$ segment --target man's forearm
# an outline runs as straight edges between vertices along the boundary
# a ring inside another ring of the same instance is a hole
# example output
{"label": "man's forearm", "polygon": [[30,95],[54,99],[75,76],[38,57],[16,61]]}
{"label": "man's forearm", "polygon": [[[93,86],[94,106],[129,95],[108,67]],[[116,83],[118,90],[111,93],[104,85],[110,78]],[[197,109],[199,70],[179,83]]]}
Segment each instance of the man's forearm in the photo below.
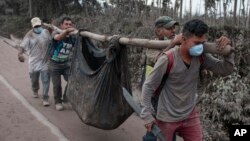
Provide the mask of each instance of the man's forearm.
{"label": "man's forearm", "polygon": [[230,63],[234,66],[235,64],[234,60],[235,54],[234,53],[230,53],[230,54],[223,56],[224,57],[224,61],[226,61]]}
{"label": "man's forearm", "polygon": [[68,32],[66,30],[61,33],[54,36],[54,39],[58,41],[63,40],[68,34]]}
{"label": "man's forearm", "polygon": [[204,44],[204,52],[206,53],[217,54],[222,55],[226,55],[233,52],[235,50],[229,45],[227,45],[223,48],[219,48],[217,44],[212,42],[207,42],[205,43]]}

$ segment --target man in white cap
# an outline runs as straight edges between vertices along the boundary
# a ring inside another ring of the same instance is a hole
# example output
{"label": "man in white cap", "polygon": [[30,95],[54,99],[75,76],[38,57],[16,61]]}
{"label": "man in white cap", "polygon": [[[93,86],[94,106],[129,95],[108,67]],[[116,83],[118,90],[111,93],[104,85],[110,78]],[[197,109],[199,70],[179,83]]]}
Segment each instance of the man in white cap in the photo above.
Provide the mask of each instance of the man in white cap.
{"label": "man in white cap", "polygon": [[49,97],[48,94],[49,88],[50,78],[48,70],[48,64],[46,60],[45,59],[46,52],[51,41],[51,36],[47,29],[43,29],[42,25],[42,21],[37,17],[31,19],[31,21],[32,29],[28,32],[26,34],[23,40],[18,49],[18,59],[20,62],[24,62],[25,60],[23,53],[26,53],[29,57],[29,73],[31,81],[33,93],[33,98],[38,98],[39,82],[39,78],[41,74],[41,79],[43,88],[42,93],[43,105],[45,106],[49,106],[49,100],[48,102]]}

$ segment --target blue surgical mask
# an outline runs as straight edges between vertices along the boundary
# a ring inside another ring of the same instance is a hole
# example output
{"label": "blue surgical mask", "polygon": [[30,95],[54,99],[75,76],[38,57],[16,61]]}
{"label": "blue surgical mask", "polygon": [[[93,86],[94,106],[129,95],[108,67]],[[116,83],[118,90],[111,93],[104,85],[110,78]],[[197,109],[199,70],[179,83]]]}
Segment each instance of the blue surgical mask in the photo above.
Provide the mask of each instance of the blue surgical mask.
{"label": "blue surgical mask", "polygon": [[32,30],[37,34],[40,34],[43,30],[43,28],[41,27],[36,27]]}
{"label": "blue surgical mask", "polygon": [[203,52],[203,44],[199,44],[192,46],[189,50],[189,54],[192,56],[200,56]]}

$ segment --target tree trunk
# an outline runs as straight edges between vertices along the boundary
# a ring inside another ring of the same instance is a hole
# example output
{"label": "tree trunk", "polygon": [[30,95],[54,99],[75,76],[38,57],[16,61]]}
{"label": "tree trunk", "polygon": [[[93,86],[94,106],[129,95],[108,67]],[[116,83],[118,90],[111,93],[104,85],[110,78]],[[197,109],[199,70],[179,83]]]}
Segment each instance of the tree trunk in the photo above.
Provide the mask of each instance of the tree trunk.
{"label": "tree trunk", "polygon": [[219,5],[218,8],[219,6],[219,12],[220,18],[222,18],[222,14],[221,1],[218,1]]}
{"label": "tree trunk", "polygon": [[190,14],[189,17],[191,20],[192,16],[192,0],[190,0],[190,10],[189,8],[190,13],[188,14]]}
{"label": "tree trunk", "polygon": [[31,19],[32,15],[32,0],[29,0],[29,16]]}
{"label": "tree trunk", "polygon": [[[242,24],[244,25],[244,23],[246,20],[246,13],[245,0],[242,0],[241,4],[242,8],[242,22],[243,20]],[[240,9],[241,9],[241,8],[240,7]],[[240,23],[240,20],[239,21]],[[240,25],[240,24],[239,23],[239,25]]]}
{"label": "tree trunk", "polygon": [[74,4],[77,9],[82,10],[82,7],[80,3],[79,4],[79,0],[74,0]]}
{"label": "tree trunk", "polygon": [[204,10],[204,21],[207,22],[207,15],[208,7],[207,4],[208,6],[207,2],[209,1],[205,1]]}
{"label": "tree trunk", "polygon": [[237,24],[237,19],[236,15],[237,11],[237,0],[235,0],[234,2],[234,6],[233,17],[233,21],[235,27]]}
{"label": "tree trunk", "polygon": [[250,6],[250,2],[248,0],[248,10],[249,10],[248,13],[246,25],[246,28],[249,29],[250,27],[250,7],[249,9]]}
{"label": "tree trunk", "polygon": [[176,21],[178,18],[178,6],[179,8],[178,4],[178,0],[175,0],[174,10],[173,15],[173,17]]}
{"label": "tree trunk", "polygon": [[183,0],[180,0],[180,14],[179,19],[180,17],[180,23],[182,21],[182,17],[183,5]]}
{"label": "tree trunk", "polygon": [[223,12],[224,16],[223,20],[224,26],[226,24],[226,20],[227,14],[226,15],[227,9],[227,1],[226,3],[227,0],[226,1],[224,0],[223,5]]}
{"label": "tree trunk", "polygon": [[168,14],[167,9],[167,5],[166,0],[163,0],[162,3],[162,14],[164,15]]}
{"label": "tree trunk", "polygon": [[242,21],[246,20],[244,18],[244,10],[240,8],[242,8],[242,1],[244,0],[240,0],[239,9],[238,8],[239,12],[238,18],[237,25],[241,25],[241,21]]}

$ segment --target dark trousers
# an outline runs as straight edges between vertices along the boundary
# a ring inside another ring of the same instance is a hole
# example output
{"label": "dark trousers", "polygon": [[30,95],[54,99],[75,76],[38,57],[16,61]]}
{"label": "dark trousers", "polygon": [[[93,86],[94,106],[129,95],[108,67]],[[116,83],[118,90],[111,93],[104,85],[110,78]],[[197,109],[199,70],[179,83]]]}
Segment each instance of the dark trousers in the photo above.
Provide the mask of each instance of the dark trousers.
{"label": "dark trousers", "polygon": [[70,68],[70,66],[68,62],[64,63],[58,63],[50,61],[49,64],[49,72],[52,80],[53,86],[54,99],[56,104],[58,103],[62,103],[62,101],[67,102],[66,94],[67,86],[66,84],[65,90],[63,96],[63,100],[62,97],[62,92],[61,79],[61,75],[63,76],[65,81],[68,81],[69,74]]}

